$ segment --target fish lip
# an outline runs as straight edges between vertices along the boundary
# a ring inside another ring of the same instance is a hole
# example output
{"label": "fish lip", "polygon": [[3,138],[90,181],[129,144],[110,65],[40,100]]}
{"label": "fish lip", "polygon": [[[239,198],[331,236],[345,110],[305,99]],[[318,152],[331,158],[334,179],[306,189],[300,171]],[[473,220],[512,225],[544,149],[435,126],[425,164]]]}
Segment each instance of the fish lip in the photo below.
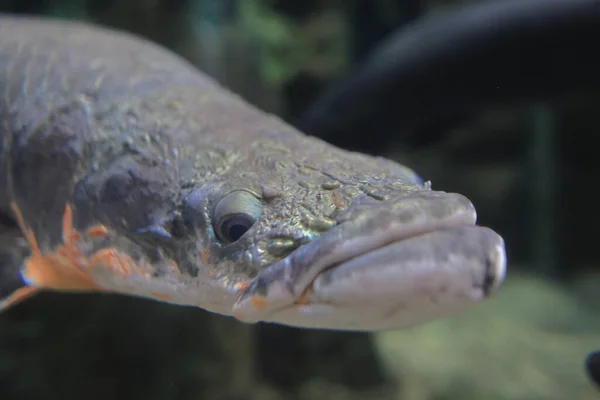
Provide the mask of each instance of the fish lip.
{"label": "fish lip", "polygon": [[263,270],[245,291],[241,292],[232,309],[232,316],[246,322],[254,322],[269,320],[269,315],[280,309],[300,304],[305,301],[304,295],[311,287],[315,279],[325,271],[339,267],[355,257],[373,252],[391,243],[400,242],[414,237],[449,228],[475,225],[477,216],[474,206],[467,198],[459,194],[425,190],[406,196],[390,204],[360,212],[321,236],[302,246],[283,259]]}
{"label": "fish lip", "polygon": [[[405,226],[398,220],[391,220],[388,228],[377,231],[372,231],[370,235],[362,236],[358,235],[349,239],[344,246],[352,249],[339,249],[333,252],[334,258],[320,268],[320,272],[311,279],[310,282],[306,282],[301,291],[303,293],[310,288],[310,284],[321,274],[328,270],[339,267],[353,259],[369,254],[387,246],[438,231],[453,228],[464,226],[476,226],[477,215],[475,209],[469,201],[470,207],[464,210],[458,211],[451,215],[445,218],[437,220],[430,220],[407,229],[403,229]],[[318,241],[322,238],[317,238],[314,242],[317,246],[322,244]],[[344,224],[340,224],[336,229],[344,229]],[[300,292],[297,297],[301,297]],[[393,223],[397,223],[396,227]]]}
{"label": "fish lip", "polygon": [[493,234],[497,237],[498,241],[496,245],[501,247],[502,251],[496,251],[497,259],[492,260],[486,259],[484,276],[481,280],[480,287],[484,297],[488,297],[496,291],[503,283],[506,271],[506,256],[504,250],[504,240],[497,234],[489,228],[469,223],[457,221],[457,223],[440,229],[433,229],[417,234],[405,236],[371,249],[360,254],[340,261],[324,268],[315,278],[302,294],[305,294],[311,289],[315,282],[320,277],[337,269],[342,269],[351,263],[363,259],[367,258],[383,249],[390,248],[401,243],[414,240],[421,237],[425,239],[431,234],[442,232],[451,232],[456,231],[460,228],[468,228]]}
{"label": "fish lip", "polygon": [[[445,220],[443,226],[435,226],[425,227],[421,230],[414,231],[403,235],[399,235],[396,237],[392,236],[392,239],[387,241],[383,240],[379,241],[375,241],[373,246],[365,249],[358,254],[340,259],[322,268],[321,272],[315,276],[313,280],[306,286],[299,297],[302,298],[312,287],[316,279],[320,276],[335,269],[340,269],[352,261],[363,257],[367,257],[372,254],[384,248],[412,239],[428,235],[428,234],[454,228],[465,227],[477,227],[475,220],[471,221],[459,218],[455,219],[451,219]],[[492,293],[493,282],[488,282],[488,277],[486,277],[484,291]]]}
{"label": "fish lip", "polygon": [[[299,301],[273,311],[268,317],[268,321],[290,325],[326,329],[366,331],[406,328],[461,312],[484,300],[502,284],[506,271],[506,254],[502,237],[489,228],[475,225],[458,225],[452,228],[441,229],[399,240],[336,265],[318,275]],[[432,252],[432,242],[454,248],[455,252]],[[397,259],[398,255],[417,247],[416,253],[406,259]],[[376,269],[376,274],[369,273],[372,264]],[[418,255],[425,256],[422,260]]]}

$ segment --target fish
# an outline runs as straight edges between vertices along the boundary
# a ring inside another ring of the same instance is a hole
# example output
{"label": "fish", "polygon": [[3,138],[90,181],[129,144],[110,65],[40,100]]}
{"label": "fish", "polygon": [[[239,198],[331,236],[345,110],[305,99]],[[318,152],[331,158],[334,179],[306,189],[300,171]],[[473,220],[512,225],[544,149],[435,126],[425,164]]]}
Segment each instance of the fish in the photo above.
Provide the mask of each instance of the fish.
{"label": "fish", "polygon": [[[600,89],[599,61],[588,49],[595,45],[594,38],[600,37],[600,10],[597,0],[484,0],[457,4],[435,15],[423,16],[399,27],[381,40],[356,67],[325,90],[298,119],[295,125],[306,133],[318,136],[334,144],[344,143],[365,152],[374,153],[384,151],[389,144],[388,131],[403,132],[401,140],[412,148],[425,148],[445,139],[446,134],[462,126],[476,114],[486,110],[528,103],[543,102],[576,93],[585,93]],[[367,126],[374,126],[368,136],[362,133]]]}
{"label": "fish", "polygon": [[600,350],[590,352],[585,361],[585,365],[586,371],[591,381],[600,389]]}
{"label": "fish", "polygon": [[173,52],[131,33],[85,23],[28,16],[0,15],[0,248],[3,262],[0,275],[14,277],[0,283],[2,312],[44,291],[112,293],[139,297],[231,316],[245,323],[274,323],[302,328],[371,331],[409,327],[463,311],[489,297],[501,286],[506,272],[506,253],[504,239],[490,228],[476,225],[477,213],[471,201],[462,194],[433,190],[430,182],[424,182],[412,169],[389,159],[343,150],[315,137],[305,135],[276,117],[260,111]]}

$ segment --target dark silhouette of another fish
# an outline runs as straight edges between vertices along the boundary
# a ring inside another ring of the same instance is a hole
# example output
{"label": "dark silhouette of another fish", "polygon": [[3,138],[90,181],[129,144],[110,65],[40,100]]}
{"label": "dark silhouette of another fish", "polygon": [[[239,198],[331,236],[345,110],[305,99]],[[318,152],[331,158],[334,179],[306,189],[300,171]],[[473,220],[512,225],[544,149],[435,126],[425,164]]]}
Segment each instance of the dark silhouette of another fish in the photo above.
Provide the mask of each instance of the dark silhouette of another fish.
{"label": "dark silhouette of another fish", "polygon": [[587,372],[592,381],[600,388],[600,350],[598,350],[589,354],[585,362],[586,366]]}

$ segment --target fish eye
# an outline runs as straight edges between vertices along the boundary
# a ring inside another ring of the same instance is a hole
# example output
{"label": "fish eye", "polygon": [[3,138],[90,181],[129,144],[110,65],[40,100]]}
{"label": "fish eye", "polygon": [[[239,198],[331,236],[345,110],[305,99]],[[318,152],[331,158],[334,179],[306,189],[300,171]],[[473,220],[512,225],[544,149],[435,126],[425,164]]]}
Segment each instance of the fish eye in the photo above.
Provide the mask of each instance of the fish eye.
{"label": "fish eye", "polygon": [[256,197],[247,191],[241,190],[227,193],[217,204],[214,210],[215,232],[218,238],[225,244],[236,242],[253,226],[262,213],[262,202]]}

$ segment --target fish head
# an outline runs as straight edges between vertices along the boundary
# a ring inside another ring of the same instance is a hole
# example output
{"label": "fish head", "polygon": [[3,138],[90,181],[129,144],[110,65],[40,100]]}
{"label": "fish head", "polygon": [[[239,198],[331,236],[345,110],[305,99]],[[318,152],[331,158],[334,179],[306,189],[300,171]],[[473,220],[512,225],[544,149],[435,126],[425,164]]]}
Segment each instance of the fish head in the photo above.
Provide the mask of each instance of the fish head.
{"label": "fish head", "polygon": [[[424,183],[411,169],[387,159],[343,151],[310,138],[314,147],[296,155],[283,146],[260,142],[227,156],[227,168],[202,180],[202,185],[191,185],[182,198],[181,219],[189,241],[178,262],[191,278],[180,292],[186,292],[195,287],[202,307],[233,316],[245,322],[267,321],[297,326],[337,329],[374,330],[411,326],[460,311],[486,298],[498,288],[504,277],[506,262],[503,239],[488,228],[476,226],[476,211],[471,202],[463,195],[432,190],[429,182]],[[205,301],[208,291],[211,299],[221,299],[208,306]],[[186,295],[186,302],[195,295]]]}

